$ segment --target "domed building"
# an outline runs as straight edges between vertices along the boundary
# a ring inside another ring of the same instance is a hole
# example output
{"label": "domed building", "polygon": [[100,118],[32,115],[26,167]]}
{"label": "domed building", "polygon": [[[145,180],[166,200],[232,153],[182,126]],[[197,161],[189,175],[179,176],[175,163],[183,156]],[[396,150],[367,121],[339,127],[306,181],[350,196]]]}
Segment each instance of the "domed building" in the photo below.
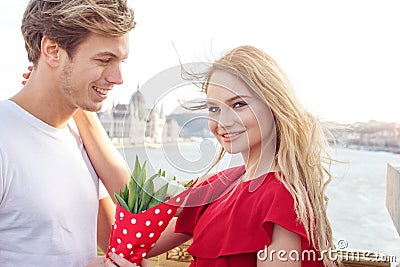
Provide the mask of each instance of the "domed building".
{"label": "domed building", "polygon": [[130,99],[129,104],[113,104],[111,110],[98,113],[99,118],[103,125],[107,133],[114,143],[129,145],[133,145],[144,144],[145,141],[159,144],[167,142],[176,142],[179,138],[176,136],[168,136],[173,132],[177,135],[178,130],[171,131],[169,124],[175,129],[178,128],[176,120],[167,120],[162,107],[159,109],[155,108],[151,110],[146,107],[146,103],[144,95],[140,92],[138,87],[136,92],[134,92]]}

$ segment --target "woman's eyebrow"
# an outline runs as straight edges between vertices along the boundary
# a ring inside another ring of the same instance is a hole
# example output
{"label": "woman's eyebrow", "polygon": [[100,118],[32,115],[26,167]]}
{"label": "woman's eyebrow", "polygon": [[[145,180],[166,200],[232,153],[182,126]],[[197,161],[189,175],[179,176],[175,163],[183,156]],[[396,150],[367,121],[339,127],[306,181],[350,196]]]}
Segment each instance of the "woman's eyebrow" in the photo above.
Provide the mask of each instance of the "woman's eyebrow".
{"label": "woman's eyebrow", "polygon": [[225,102],[231,102],[238,99],[245,99],[251,97],[247,95],[238,95],[236,96],[235,96],[231,98],[230,98]]}
{"label": "woman's eyebrow", "polygon": [[[225,103],[229,103],[234,101],[238,99],[243,99],[250,98],[250,96],[246,95],[237,95],[233,97],[226,100]],[[212,99],[207,99],[206,102],[206,104],[214,104],[214,106],[217,102],[221,102],[220,101],[216,101]]]}

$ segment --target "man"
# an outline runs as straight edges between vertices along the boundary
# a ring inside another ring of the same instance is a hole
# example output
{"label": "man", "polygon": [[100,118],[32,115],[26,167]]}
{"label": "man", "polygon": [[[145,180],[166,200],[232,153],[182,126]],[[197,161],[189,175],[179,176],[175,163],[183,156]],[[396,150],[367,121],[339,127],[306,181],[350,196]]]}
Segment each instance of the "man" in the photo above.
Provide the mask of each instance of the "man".
{"label": "man", "polygon": [[33,63],[33,69],[29,79],[21,91],[9,100],[0,101],[0,266],[83,266],[96,256],[96,228],[99,234],[97,242],[102,249],[106,250],[114,210],[110,198],[104,189],[99,191],[99,177],[102,173],[94,169],[88,157],[72,117],[78,110],[99,111],[108,93],[114,86],[122,83],[120,64],[128,56],[128,34],[135,24],[132,11],[127,5],[126,0],[30,0],[23,18],[21,30],[24,37],[29,60]]}

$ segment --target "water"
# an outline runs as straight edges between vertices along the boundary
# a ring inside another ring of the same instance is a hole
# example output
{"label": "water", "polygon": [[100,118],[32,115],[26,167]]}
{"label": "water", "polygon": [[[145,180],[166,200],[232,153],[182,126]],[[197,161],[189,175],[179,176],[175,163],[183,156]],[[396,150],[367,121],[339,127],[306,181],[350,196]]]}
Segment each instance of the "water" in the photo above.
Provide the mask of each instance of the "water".
{"label": "water", "polygon": [[337,177],[330,185],[327,190],[328,195],[330,198],[328,214],[332,224],[334,235],[336,240],[345,240],[349,243],[349,248],[370,250],[395,255],[400,261],[400,237],[395,228],[386,207],[386,175],[388,163],[396,165],[400,165],[400,155],[383,152],[375,152],[345,149],[335,149],[336,158],[347,163],[340,163],[335,165],[332,169]]}
{"label": "water", "polygon": [[[395,228],[385,205],[387,163],[400,164],[400,155],[382,152],[374,152],[336,148],[332,150],[335,158],[346,163],[338,163],[331,168],[336,177],[328,187],[327,192],[330,199],[328,207],[328,215],[333,227],[335,241],[344,240],[349,249],[365,250],[393,255],[400,261],[400,237]],[[164,146],[164,148],[157,148],[139,147],[120,149],[121,153],[125,156],[129,166],[132,166],[134,157],[137,153],[141,161],[147,160],[149,166],[156,170],[160,168],[165,169],[168,175],[176,175],[179,180],[188,180],[197,177],[206,172],[215,157],[215,147],[213,141],[204,142],[175,146]],[[234,156],[226,155],[224,159],[220,164],[219,169],[240,165],[242,161],[240,156]]]}

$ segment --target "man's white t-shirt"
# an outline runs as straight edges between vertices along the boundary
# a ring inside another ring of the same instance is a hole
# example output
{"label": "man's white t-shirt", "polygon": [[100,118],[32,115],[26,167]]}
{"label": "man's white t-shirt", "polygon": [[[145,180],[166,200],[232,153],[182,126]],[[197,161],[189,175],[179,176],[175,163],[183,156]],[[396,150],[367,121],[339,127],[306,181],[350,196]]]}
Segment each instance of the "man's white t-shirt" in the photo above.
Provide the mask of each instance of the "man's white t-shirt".
{"label": "man's white t-shirt", "polygon": [[97,218],[99,195],[99,180],[89,160],[73,120],[63,129],[56,129],[43,122],[21,108],[10,100],[0,101],[0,266],[73,266],[82,267],[97,255],[96,242]]}

